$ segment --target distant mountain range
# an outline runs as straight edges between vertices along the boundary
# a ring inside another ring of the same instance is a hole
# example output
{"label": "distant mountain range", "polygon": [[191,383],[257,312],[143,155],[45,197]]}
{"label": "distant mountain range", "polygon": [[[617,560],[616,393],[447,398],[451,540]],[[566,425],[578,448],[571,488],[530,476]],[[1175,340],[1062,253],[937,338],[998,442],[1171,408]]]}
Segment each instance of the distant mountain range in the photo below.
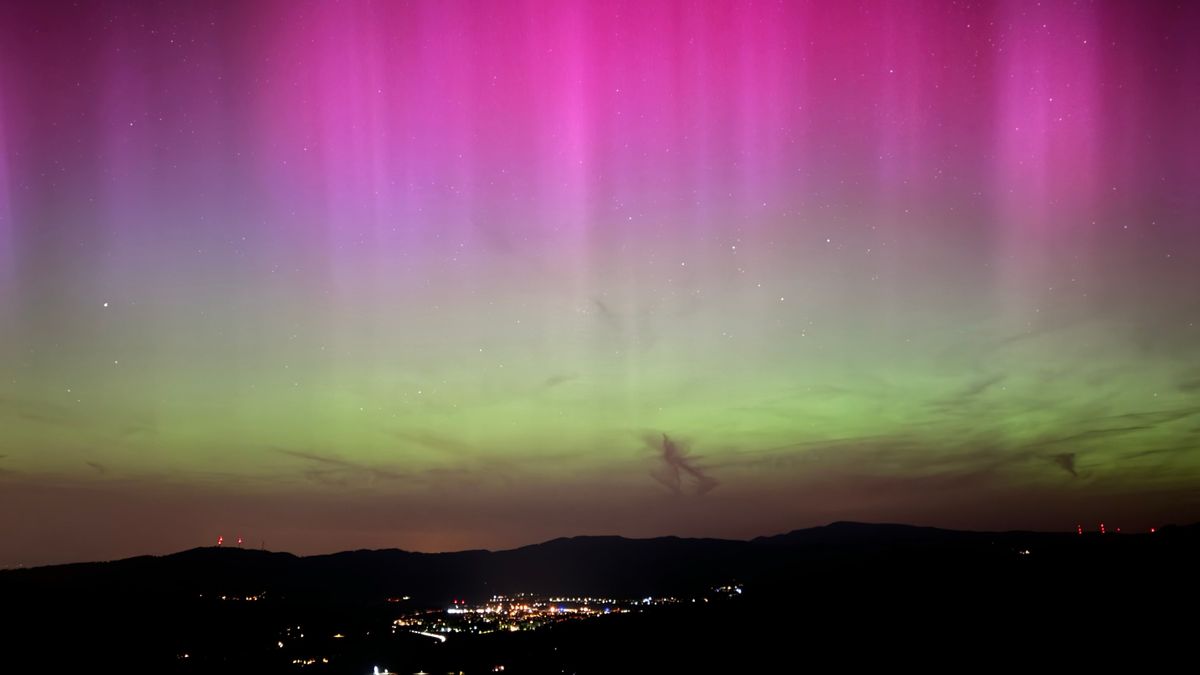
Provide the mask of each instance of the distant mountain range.
{"label": "distant mountain range", "polygon": [[[719,539],[590,537],[563,538],[510,550],[427,554],[393,550],[363,550],[305,557],[236,547],[198,548],[164,556],[0,571],[0,671],[13,673],[88,667],[104,672],[203,673],[370,673],[381,664],[409,672],[491,673],[501,663],[509,673],[748,672],[826,663],[833,667],[949,659],[955,668],[993,662],[1001,654],[1045,664],[1045,654],[1075,665],[1115,643],[1141,654],[1185,652],[1192,639],[1189,617],[1200,600],[1200,526],[1165,527],[1152,534],[994,533],[844,522],[745,541]],[[472,601],[524,592],[541,595],[681,598],[681,602],[530,631],[454,636],[443,642],[395,628],[393,622],[405,612],[436,616],[457,599]],[[745,592],[719,597],[712,588],[735,583]],[[950,658],[952,646],[970,655],[970,661]]]}
{"label": "distant mountain range", "polygon": [[1156,534],[1098,534],[958,531],[904,525],[839,522],[750,540],[666,537],[635,539],[613,536],[586,536],[554,539],[543,543],[502,551],[473,550],[444,553],[417,553],[394,549],[349,551],[326,555],[304,556],[233,547],[202,547],[164,556],[144,556],[110,562],[84,563],[0,571],[0,590],[9,598],[66,594],[73,596],[152,594],[159,597],[229,594],[321,597],[358,601],[374,598],[408,596],[419,602],[440,603],[456,598],[479,598],[501,593],[605,594],[626,597],[685,594],[735,580],[789,588],[797,571],[832,573],[860,567],[880,576],[923,570],[983,569],[1019,563],[1042,570],[1083,563],[1088,567],[1169,551],[1165,564],[1185,553],[1195,554],[1200,525],[1160,528]]}

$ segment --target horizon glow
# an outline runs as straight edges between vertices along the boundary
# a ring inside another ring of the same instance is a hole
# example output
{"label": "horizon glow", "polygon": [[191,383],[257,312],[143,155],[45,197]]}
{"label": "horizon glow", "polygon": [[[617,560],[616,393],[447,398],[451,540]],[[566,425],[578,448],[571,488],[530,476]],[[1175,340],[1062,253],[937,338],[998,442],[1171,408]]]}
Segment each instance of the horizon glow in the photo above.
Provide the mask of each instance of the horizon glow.
{"label": "horizon glow", "polygon": [[597,534],[750,537],[846,519],[974,528],[1071,530],[1103,521],[1132,530],[1200,518],[1200,46],[1200,7],[1189,3],[945,2],[263,2],[7,3],[0,11],[0,534],[0,566],[98,559],[208,545],[220,535],[305,554],[368,546],[431,550],[514,546],[562,535]]}

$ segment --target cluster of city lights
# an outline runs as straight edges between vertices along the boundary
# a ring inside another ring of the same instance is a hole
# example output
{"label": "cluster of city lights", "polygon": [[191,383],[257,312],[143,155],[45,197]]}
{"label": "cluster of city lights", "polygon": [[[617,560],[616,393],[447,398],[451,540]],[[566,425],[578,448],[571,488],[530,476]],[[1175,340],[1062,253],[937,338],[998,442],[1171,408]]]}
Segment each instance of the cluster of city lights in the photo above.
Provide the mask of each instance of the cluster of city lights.
{"label": "cluster of city lights", "polygon": [[[564,621],[584,619],[639,611],[648,606],[671,605],[686,602],[709,602],[709,597],[684,599],[648,596],[635,599],[619,599],[611,597],[571,596],[555,596],[543,597],[527,594],[520,594],[513,596],[495,595],[485,602],[473,604],[465,600],[454,600],[448,608],[411,611],[394,620],[392,629],[393,635],[400,629],[444,642],[448,634],[461,633],[483,634],[501,631],[511,632],[533,630]],[[742,594],[742,586],[737,583],[713,588],[711,595],[718,597],[735,597]]]}

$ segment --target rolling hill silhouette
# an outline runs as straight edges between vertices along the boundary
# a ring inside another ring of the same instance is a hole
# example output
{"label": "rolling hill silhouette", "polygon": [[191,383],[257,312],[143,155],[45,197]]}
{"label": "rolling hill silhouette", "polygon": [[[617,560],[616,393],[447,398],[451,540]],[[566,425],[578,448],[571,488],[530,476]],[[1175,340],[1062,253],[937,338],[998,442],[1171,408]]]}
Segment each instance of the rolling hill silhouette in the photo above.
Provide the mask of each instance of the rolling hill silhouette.
{"label": "rolling hill silhouette", "polygon": [[[499,654],[535,673],[570,666],[576,672],[613,672],[622,653],[658,653],[642,667],[746,668],[745,644],[755,644],[754,658],[784,659],[800,634],[835,654],[863,641],[903,650],[937,637],[961,645],[978,645],[1015,633],[1085,639],[1090,630],[1163,641],[1181,626],[1170,618],[1198,598],[1194,572],[1200,562],[1200,526],[1160,528],[1156,534],[1116,535],[1015,532],[967,532],[921,527],[840,522],[751,540],[587,536],[556,539],[510,550],[419,553],[396,550],[362,550],[311,556],[226,547],[197,548],[173,554],[0,572],[0,594],[6,606],[0,626],[9,658],[86,657],[118,663],[131,673],[143,668],[185,672],[290,672],[271,650],[282,625],[324,626],[327,633],[360,631],[365,642],[347,644],[341,663],[364,669],[372,653],[430,661],[467,672]],[[533,637],[460,639],[436,654],[428,644],[372,643],[400,607],[387,599],[405,598],[404,607],[443,607],[456,599],[483,600],[496,594],[581,595],[624,598],[659,597],[698,598],[717,586],[737,582],[746,595],[728,603],[683,604],[668,610],[555,628]],[[655,652],[663,643],[705,644],[706,655]],[[211,655],[207,664],[179,662],[184,649]],[[257,602],[219,602],[252,595]],[[600,647],[611,642],[625,646],[615,652]]]}

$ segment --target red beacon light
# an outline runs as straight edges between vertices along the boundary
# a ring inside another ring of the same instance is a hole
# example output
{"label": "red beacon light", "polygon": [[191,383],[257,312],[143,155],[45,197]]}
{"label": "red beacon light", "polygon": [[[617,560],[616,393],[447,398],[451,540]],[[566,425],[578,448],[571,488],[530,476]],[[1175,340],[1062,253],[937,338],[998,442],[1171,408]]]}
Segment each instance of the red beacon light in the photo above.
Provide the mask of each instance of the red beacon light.
{"label": "red beacon light", "polygon": [[219,535],[217,539],[217,546],[219,546],[223,545],[224,540],[222,535]]}
{"label": "red beacon light", "polygon": [[237,536],[237,545],[240,546],[243,544],[243,538],[239,536],[238,538]]}
{"label": "red beacon light", "polygon": [[1078,536],[1083,534],[1082,526],[1081,524],[1077,524],[1077,532]]}

